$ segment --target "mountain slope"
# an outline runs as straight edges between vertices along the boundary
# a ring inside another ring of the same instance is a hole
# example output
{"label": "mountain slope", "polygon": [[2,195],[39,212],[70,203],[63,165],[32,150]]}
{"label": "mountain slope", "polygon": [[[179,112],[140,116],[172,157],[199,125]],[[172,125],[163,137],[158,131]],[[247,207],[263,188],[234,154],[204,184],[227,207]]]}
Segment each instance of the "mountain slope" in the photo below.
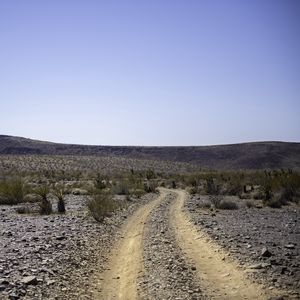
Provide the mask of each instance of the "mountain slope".
{"label": "mountain slope", "polygon": [[35,140],[19,137],[0,135],[0,154],[25,154],[58,155],[87,155],[118,156],[136,158],[185,162],[195,164],[202,168],[223,169],[263,169],[268,168],[272,169],[279,168],[288,168],[300,170],[300,143],[278,142],[256,142],[226,145],[208,146],[158,147],[122,146],[96,146],[54,143]]}

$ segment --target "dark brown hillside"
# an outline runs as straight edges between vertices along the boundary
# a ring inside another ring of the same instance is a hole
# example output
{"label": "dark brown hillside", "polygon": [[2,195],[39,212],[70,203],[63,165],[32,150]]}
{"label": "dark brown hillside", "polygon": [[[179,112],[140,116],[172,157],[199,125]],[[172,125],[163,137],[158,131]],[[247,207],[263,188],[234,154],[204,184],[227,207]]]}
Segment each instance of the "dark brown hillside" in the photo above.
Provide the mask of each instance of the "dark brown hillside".
{"label": "dark brown hillside", "polygon": [[268,168],[272,169],[283,168],[288,168],[296,170],[300,170],[300,143],[278,142],[257,142],[226,145],[208,146],[152,147],[128,146],[96,146],[54,143],[35,140],[19,137],[0,135],[0,154],[28,154],[51,155],[88,155],[111,156],[119,156],[139,159],[163,160],[181,162],[185,162],[195,164],[202,168],[221,169],[263,169]]}

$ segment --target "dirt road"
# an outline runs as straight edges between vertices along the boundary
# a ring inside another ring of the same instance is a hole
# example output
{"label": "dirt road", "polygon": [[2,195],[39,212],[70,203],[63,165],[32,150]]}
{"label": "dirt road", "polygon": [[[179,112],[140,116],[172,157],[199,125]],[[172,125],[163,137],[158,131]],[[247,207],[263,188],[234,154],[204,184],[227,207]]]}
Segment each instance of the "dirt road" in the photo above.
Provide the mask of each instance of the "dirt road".
{"label": "dirt road", "polygon": [[216,299],[267,299],[269,298],[262,286],[251,282],[246,278],[244,273],[235,262],[225,260],[226,255],[209,237],[202,232],[199,233],[194,226],[190,223],[187,215],[183,211],[184,200],[187,196],[184,191],[177,191],[177,199],[171,207],[171,215],[173,216],[170,220],[170,224],[175,230],[178,243],[185,254],[187,259],[191,261],[195,265],[197,270],[196,274],[207,294]]}
{"label": "dirt road", "polygon": [[142,207],[131,217],[122,231],[122,238],[119,243],[112,252],[108,271],[104,273],[104,278],[102,286],[102,293],[96,298],[109,300],[112,299],[120,299],[133,300],[138,299],[137,286],[137,279],[139,274],[143,269],[142,255],[143,253],[143,233],[146,221],[150,213],[158,204],[164,200],[167,191],[162,191],[159,197],[153,201]]}
{"label": "dirt road", "polygon": [[203,233],[196,230],[195,226],[190,222],[188,214],[184,211],[183,206],[187,195],[184,191],[176,190],[160,189],[160,194],[155,200],[140,208],[128,221],[122,231],[122,237],[111,253],[108,270],[101,275],[100,294],[95,294],[95,299],[103,299],[107,300],[114,299],[130,300],[139,299],[268,299],[276,293],[248,280],[243,269],[231,260],[224,259],[227,255]]}

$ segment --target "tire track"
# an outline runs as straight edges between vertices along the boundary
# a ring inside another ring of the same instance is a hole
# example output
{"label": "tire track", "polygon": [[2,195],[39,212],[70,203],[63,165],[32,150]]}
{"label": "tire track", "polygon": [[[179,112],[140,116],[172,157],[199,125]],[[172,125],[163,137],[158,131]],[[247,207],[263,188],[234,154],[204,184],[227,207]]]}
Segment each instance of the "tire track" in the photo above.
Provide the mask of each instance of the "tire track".
{"label": "tire track", "polygon": [[176,243],[174,233],[170,228],[169,224],[170,214],[170,206],[175,200],[177,196],[173,193],[168,193],[164,201],[151,212],[148,223],[145,229],[144,238],[144,273],[140,280],[141,293],[140,294],[140,299],[156,300],[159,299],[195,299],[193,300],[205,299],[199,285],[194,279],[194,268],[186,263]]}
{"label": "tire track", "polygon": [[122,231],[122,237],[119,242],[113,250],[110,257],[109,263],[109,267],[103,275],[103,279],[101,283],[101,290],[100,294],[95,295],[95,299],[102,299],[109,300],[113,299],[132,300],[138,299],[137,279],[139,274],[143,269],[142,257],[143,251],[143,235],[144,227],[150,213],[165,197],[166,191],[163,191],[158,198],[137,210],[129,219]]}
{"label": "tire track", "polygon": [[197,232],[196,228],[190,223],[187,216],[183,211],[184,202],[187,195],[184,191],[174,191],[177,195],[177,199],[173,204],[171,208],[171,227],[176,231],[176,239],[179,245],[185,254],[186,258],[196,266],[197,270],[197,276],[210,299],[224,299],[237,300],[268,299],[272,296],[273,292],[267,292],[262,286],[248,280],[243,272],[235,263],[224,260],[225,254],[220,248],[211,241],[207,235]]}

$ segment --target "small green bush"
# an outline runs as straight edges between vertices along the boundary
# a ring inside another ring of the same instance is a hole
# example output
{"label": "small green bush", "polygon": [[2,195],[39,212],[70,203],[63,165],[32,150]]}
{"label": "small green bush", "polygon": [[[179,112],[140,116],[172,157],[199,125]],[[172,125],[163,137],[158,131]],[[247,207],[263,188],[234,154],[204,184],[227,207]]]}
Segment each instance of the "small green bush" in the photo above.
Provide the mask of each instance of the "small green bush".
{"label": "small green bush", "polygon": [[91,214],[96,221],[101,222],[102,222],[105,217],[110,216],[110,215],[118,206],[116,202],[113,199],[111,194],[103,192],[104,193],[99,193],[92,196],[92,197],[88,202],[88,208]]}
{"label": "small green bush", "polygon": [[27,190],[23,180],[20,178],[13,178],[9,180],[5,180],[1,182],[0,183],[0,204],[14,205],[20,203],[24,202],[24,197],[26,194]]}

